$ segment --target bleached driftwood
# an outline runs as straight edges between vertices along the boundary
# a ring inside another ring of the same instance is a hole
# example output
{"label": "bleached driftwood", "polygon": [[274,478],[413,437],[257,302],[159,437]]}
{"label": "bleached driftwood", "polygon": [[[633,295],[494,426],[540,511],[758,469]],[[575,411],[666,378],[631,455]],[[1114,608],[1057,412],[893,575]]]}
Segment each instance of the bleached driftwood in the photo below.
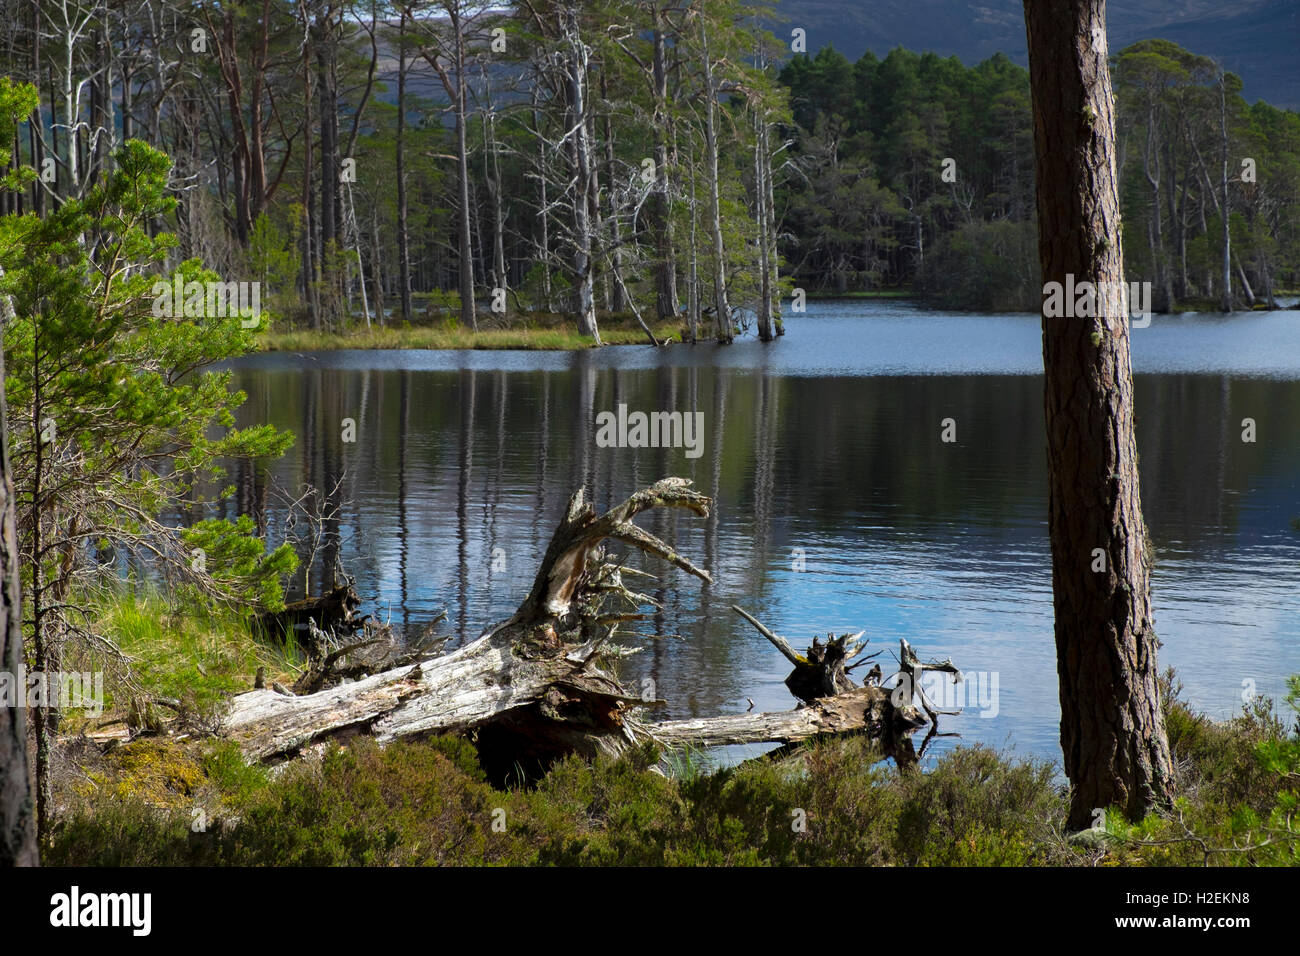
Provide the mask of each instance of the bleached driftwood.
{"label": "bleached driftwood", "polygon": [[648,723],[637,714],[648,702],[625,689],[609,666],[612,659],[632,651],[610,644],[621,623],[640,618],[639,609],[654,600],[631,590],[622,579],[633,571],[607,558],[604,544],[614,539],[666,561],[707,583],[708,573],[632,522],[637,515],[652,508],[675,507],[706,517],[712,502],[680,478],[666,478],[598,516],[581,491],[574,495],[551,540],[530,591],[513,616],[459,650],[299,697],[263,688],[235,697],[219,731],[259,761],[291,756],[316,740],[368,732],[381,741],[435,734],[471,734],[489,771],[541,767],[563,754],[613,754],[649,738],[668,746],[800,741],[822,734],[862,731],[881,741],[886,755],[910,750],[910,733],[924,722],[909,702],[896,706],[890,691],[877,686],[856,687],[845,671],[846,662],[862,653],[861,634],[815,642],[804,656],[739,608],[796,666],[787,684],[805,703],[794,711]]}
{"label": "bleached driftwood", "polygon": [[856,688],[833,697],[823,698],[790,711],[732,715],[697,719],[668,721],[651,725],[645,729],[656,741],[671,747],[691,745],[703,747],[768,742],[797,743],[820,735],[864,731],[882,742],[888,741],[896,731],[905,733],[925,724],[910,708],[893,707],[890,690],[869,686]]}

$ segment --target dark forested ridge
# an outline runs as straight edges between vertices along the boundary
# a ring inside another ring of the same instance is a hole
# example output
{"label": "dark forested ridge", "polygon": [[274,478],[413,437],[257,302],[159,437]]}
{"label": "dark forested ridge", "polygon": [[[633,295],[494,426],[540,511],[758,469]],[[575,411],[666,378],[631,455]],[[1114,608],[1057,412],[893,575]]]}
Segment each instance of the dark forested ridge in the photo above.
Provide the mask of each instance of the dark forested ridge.
{"label": "dark forested ridge", "polygon": [[[1041,292],[1034,249],[1033,162],[1028,73],[1000,53],[971,68],[952,58],[897,49],[881,60],[869,52],[853,63],[830,47],[811,57],[797,57],[781,71],[781,80],[790,90],[801,175],[788,180],[789,258],[796,282],[839,292],[908,283],[945,306],[974,309],[1037,308]],[[1113,55],[1127,277],[1152,283],[1152,308],[1158,312],[1197,300],[1222,304],[1226,256],[1233,306],[1272,303],[1278,288],[1295,289],[1300,258],[1300,115],[1260,101],[1247,105],[1238,77],[1169,41],[1149,39]],[[1227,208],[1230,234],[1225,234],[1222,211]]]}
{"label": "dark forested ridge", "polygon": [[[1287,108],[1300,107],[1300,94],[1293,60],[1296,35],[1300,35],[1300,7],[1291,0],[1238,0],[1228,4],[1207,0],[1140,0],[1112,5],[1107,18],[1110,46],[1114,51],[1145,39],[1164,38],[1223,60],[1224,66],[1244,78],[1248,100],[1262,99]],[[896,47],[931,51],[972,63],[1002,52],[1022,66],[1026,63],[1025,34],[1021,4],[1015,0],[985,0],[979,3],[952,3],[945,0],[891,0],[869,3],[852,0],[802,0],[782,6],[786,14],[808,30],[810,52],[832,43],[852,59],[869,50],[881,55]]]}

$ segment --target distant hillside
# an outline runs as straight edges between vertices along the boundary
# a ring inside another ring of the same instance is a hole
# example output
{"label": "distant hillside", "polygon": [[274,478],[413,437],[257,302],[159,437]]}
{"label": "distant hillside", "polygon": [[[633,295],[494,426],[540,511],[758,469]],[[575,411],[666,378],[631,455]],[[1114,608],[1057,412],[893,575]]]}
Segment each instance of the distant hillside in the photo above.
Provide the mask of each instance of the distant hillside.
{"label": "distant hillside", "polygon": [[[1293,0],[1135,0],[1109,3],[1110,46],[1113,51],[1145,38],[1167,38],[1198,54],[1214,56],[1243,78],[1247,100],[1264,99],[1277,106],[1300,108],[1300,74],[1295,59],[1300,27],[1300,2]],[[1024,66],[1026,44],[1021,0],[985,0],[976,3],[957,0],[781,0],[777,8],[789,21],[782,33],[796,26],[807,30],[809,53],[829,44],[853,60],[870,48],[880,57],[896,46],[960,57],[969,64],[1003,51]]]}

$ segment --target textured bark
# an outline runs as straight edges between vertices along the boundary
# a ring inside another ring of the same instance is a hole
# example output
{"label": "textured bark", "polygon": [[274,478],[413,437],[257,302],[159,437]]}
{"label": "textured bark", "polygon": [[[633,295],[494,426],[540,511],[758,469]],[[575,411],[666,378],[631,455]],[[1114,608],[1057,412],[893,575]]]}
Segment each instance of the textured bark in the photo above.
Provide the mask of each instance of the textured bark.
{"label": "textured bark", "polygon": [[[38,859],[27,757],[27,738],[24,708],[2,706],[0,710],[0,867],[37,865]],[[13,491],[7,445],[7,419],[3,390],[0,390],[0,617],[0,670],[13,676],[21,672],[23,662],[19,572]],[[3,353],[0,349],[0,380],[3,380]],[[0,305],[10,312],[7,296]],[[9,316],[0,314],[0,327]],[[18,687],[17,693],[25,693],[25,687]]]}
{"label": "textured bark", "polygon": [[[1043,318],[1050,531],[1064,768],[1073,785],[1069,825],[1077,830],[1092,824],[1095,810],[1116,807],[1134,819],[1169,799],[1172,772],[1157,683],[1156,641],[1150,597],[1147,536],[1140,508],[1126,298],[1105,301],[1101,317]],[[1040,263],[1044,282],[1123,283],[1123,269],[1114,139],[1114,105],[1107,61],[1104,0],[1025,0],[1035,128]],[[1105,568],[1096,572],[1097,548]]]}

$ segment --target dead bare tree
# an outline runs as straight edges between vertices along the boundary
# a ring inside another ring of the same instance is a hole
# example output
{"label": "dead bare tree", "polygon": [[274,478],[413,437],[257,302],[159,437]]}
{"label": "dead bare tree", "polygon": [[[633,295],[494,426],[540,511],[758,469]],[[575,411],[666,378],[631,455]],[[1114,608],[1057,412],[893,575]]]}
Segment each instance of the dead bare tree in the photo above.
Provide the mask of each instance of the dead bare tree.
{"label": "dead bare tree", "polygon": [[706,20],[701,16],[698,31],[703,73],[705,114],[704,142],[706,150],[706,185],[709,202],[709,231],[712,244],[712,267],[715,337],[719,343],[730,343],[734,337],[730,307],[727,295],[726,263],[721,221],[721,203],[718,159],[717,100],[718,92],[715,76],[715,65],[710,52]]}
{"label": "dead bare tree", "polygon": [[563,209],[568,215],[557,218],[568,252],[568,268],[574,292],[573,306],[580,334],[592,337],[597,345],[601,344],[595,308],[595,267],[599,243],[597,165],[592,142],[589,91],[590,46],[582,39],[577,5],[569,3],[542,5],[524,4],[546,50],[536,58],[537,76],[547,87],[552,101],[562,105],[564,119],[558,140],[543,142],[543,156],[565,158],[564,176],[550,176],[561,188],[546,202],[541,215],[549,215],[554,209]]}

